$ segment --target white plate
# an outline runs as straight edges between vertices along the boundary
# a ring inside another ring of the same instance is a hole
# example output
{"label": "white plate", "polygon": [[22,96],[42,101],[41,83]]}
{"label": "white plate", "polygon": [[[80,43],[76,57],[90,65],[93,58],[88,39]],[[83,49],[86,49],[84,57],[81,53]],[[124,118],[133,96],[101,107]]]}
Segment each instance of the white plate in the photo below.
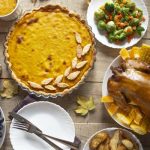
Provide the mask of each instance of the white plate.
{"label": "white plate", "polygon": [[[74,124],[71,118],[67,112],[64,109],[57,105],[49,102],[35,102],[33,103],[28,105],[22,108],[18,113],[30,121],[38,127],[43,131],[43,133],[56,137],[73,142],[75,137],[75,129]],[[20,130],[16,129],[13,128],[14,120],[13,118],[11,125],[10,126],[10,140],[14,150],[55,150],[45,142],[35,135],[34,134],[30,134]],[[70,148],[55,141],[55,143],[65,150],[69,150]]]}
{"label": "white plate", "polygon": [[1,108],[0,106],[0,111],[2,116],[4,119],[3,126],[3,130],[2,131],[3,135],[1,139],[0,137],[0,148],[1,148],[4,142],[4,141],[6,134],[6,126],[5,117],[2,109]]}
{"label": "white plate", "polygon": [[[115,67],[119,66],[119,65],[121,61],[121,56],[119,55],[120,56],[116,57],[108,67],[104,75],[102,87],[102,96],[107,96],[108,94],[107,86],[108,80],[113,74],[111,68],[111,67]],[[114,121],[115,121],[120,125],[123,127],[131,130],[131,128],[127,125],[119,121],[116,116],[110,115]],[[106,108],[107,111],[107,103],[104,103],[104,104]]]}
{"label": "white plate", "polygon": [[117,49],[130,47],[134,45],[140,41],[146,32],[148,26],[149,18],[148,12],[144,2],[143,0],[131,0],[136,3],[136,6],[142,10],[143,10],[143,14],[146,19],[145,22],[142,23],[142,28],[143,26],[145,30],[146,31],[142,32],[142,36],[138,37],[134,37],[130,42],[127,42],[127,40],[123,42],[123,43],[119,45],[114,43],[110,43],[108,40],[108,38],[103,34],[105,33],[101,31],[101,32],[99,31],[95,22],[94,16],[94,12],[101,6],[105,4],[108,0],[92,0],[89,5],[87,13],[87,20],[88,24],[92,27],[92,30],[95,35],[96,39],[103,44],[109,47],[113,48],[117,48]]}
{"label": "white plate", "polygon": [[84,146],[83,150],[90,150],[89,145],[91,139],[97,134],[104,131],[105,132],[110,133],[108,134],[112,136],[115,130],[119,130],[118,129],[123,131],[130,139],[131,137],[131,140],[138,144],[139,148],[139,150],[143,150],[142,145],[135,135],[128,131],[124,129],[118,128],[108,128],[101,130],[92,135],[88,140]]}

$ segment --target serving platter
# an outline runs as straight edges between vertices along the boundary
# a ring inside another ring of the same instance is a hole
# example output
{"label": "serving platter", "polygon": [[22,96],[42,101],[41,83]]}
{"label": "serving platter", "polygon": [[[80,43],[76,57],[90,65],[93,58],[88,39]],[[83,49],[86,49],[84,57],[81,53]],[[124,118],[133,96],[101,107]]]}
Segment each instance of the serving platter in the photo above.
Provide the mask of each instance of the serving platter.
{"label": "serving platter", "polygon": [[149,19],[149,15],[147,9],[143,0],[132,0],[136,5],[136,6],[142,10],[143,10],[143,14],[145,18],[145,20],[142,24],[142,27],[144,27],[145,31],[143,31],[141,36],[136,36],[129,42],[126,40],[123,42],[119,44],[114,43],[110,43],[108,40],[108,39],[105,34],[105,32],[101,31],[99,31],[95,22],[94,16],[94,12],[101,6],[105,4],[105,3],[109,1],[107,0],[102,0],[104,1],[96,0],[91,0],[91,1],[88,8],[87,13],[87,21],[90,26],[91,26],[92,30],[95,35],[96,39],[104,45],[114,49],[127,48],[132,46],[138,43],[142,38],[146,32],[146,31],[148,27]]}

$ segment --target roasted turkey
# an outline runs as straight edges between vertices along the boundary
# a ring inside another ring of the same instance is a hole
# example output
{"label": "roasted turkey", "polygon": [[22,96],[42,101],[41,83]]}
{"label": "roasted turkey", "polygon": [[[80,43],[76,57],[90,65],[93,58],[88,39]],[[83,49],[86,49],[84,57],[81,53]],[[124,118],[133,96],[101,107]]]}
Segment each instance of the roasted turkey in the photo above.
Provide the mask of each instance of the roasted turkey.
{"label": "roasted turkey", "polygon": [[113,73],[112,77],[109,79],[108,84],[108,89],[109,95],[113,97],[114,101],[118,104],[120,108],[127,112],[129,112],[131,108],[130,102],[134,102],[140,109],[144,114],[150,118],[150,65],[142,62],[138,60],[125,60],[127,61],[123,61],[119,67],[111,68]]}

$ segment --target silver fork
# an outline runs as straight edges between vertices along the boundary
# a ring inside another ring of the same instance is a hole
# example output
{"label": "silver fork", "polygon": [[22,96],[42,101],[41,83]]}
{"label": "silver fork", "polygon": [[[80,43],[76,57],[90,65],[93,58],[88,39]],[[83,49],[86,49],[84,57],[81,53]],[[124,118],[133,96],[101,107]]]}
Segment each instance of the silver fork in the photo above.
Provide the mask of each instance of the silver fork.
{"label": "silver fork", "polygon": [[[72,142],[61,139],[54,137],[53,137],[49,135],[44,134],[41,132],[37,130],[37,128],[29,124],[23,123],[16,121],[15,121],[13,125],[13,129],[14,128],[25,131],[31,133],[33,133],[45,139],[45,137],[47,137],[54,140],[59,142],[65,145],[66,145],[74,150],[79,150],[79,146]],[[52,142],[53,144],[53,148],[54,146],[56,147],[60,149],[58,150],[63,150],[55,144],[51,141],[50,140],[52,146]]]}

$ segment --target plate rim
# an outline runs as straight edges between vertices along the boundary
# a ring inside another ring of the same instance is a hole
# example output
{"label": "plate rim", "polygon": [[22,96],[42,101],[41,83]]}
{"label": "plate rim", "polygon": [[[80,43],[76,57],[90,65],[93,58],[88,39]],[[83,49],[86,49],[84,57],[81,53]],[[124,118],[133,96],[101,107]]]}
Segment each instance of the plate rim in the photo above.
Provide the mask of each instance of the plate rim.
{"label": "plate rim", "polygon": [[145,9],[147,22],[146,25],[145,31],[143,32],[142,36],[141,36],[138,38],[137,39],[135,42],[136,43],[130,44],[129,42],[126,46],[122,45],[118,45],[113,43],[113,44],[110,43],[109,45],[109,42],[107,43],[101,41],[97,36],[98,36],[93,30],[93,26],[91,26],[89,18],[89,15],[88,15],[90,12],[90,8],[92,4],[92,2],[93,4],[95,0],[91,0],[91,2],[90,2],[87,10],[86,19],[88,24],[91,28],[93,33],[94,33],[95,37],[97,40],[99,42],[103,45],[109,47],[109,48],[118,49],[125,48],[129,48],[135,45],[142,40],[142,39],[146,33],[148,28],[149,22],[149,15],[148,10],[144,1],[145,0],[140,0],[140,2],[141,2],[144,9]]}
{"label": "plate rim", "polygon": [[[67,111],[62,107],[59,105],[52,102],[46,101],[36,101],[31,103],[30,103],[24,106],[20,109],[19,109],[17,113],[21,112],[23,109],[27,109],[25,108],[32,106],[30,105],[39,104],[44,104],[42,103],[47,104],[49,104],[55,106],[59,109],[64,112],[64,114],[68,117],[71,122],[70,122],[74,130],[73,133],[74,131],[74,140],[76,135],[75,125],[71,117]],[[12,146],[13,150],[16,150],[14,147],[12,140],[11,131],[13,123],[15,119],[12,119],[11,122],[9,129],[9,139]]]}

